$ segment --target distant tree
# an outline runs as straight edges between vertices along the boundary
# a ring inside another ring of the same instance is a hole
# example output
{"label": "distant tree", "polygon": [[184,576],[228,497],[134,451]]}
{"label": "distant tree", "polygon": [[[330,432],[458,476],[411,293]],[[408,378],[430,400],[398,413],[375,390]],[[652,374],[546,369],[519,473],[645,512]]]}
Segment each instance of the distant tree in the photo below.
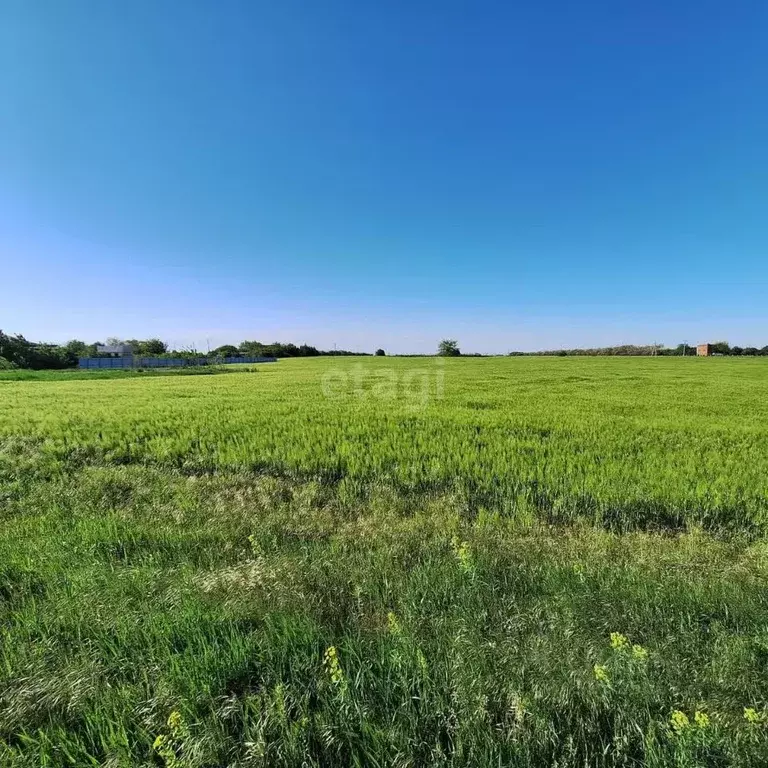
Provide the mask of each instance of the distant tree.
{"label": "distant tree", "polygon": [[133,354],[138,357],[155,357],[166,354],[169,351],[166,343],[157,338],[151,338],[146,340],[130,339],[117,343],[130,345]]}
{"label": "distant tree", "polygon": [[10,363],[21,368],[39,369],[54,368],[67,368],[73,365],[72,358],[63,347],[49,344],[31,342],[21,335],[9,336],[0,331],[0,357],[4,358]]}
{"label": "distant tree", "polygon": [[761,348],[759,354],[762,356],[768,356],[768,346],[763,346],[765,347]]}
{"label": "distant tree", "polygon": [[443,339],[438,346],[438,355],[446,357],[460,356],[461,354],[457,341],[452,339]]}
{"label": "distant tree", "polygon": [[143,353],[147,356],[155,356],[164,354],[168,351],[168,347],[166,343],[157,338],[150,338],[142,343]]}
{"label": "distant tree", "polygon": [[0,329],[0,357],[3,357],[10,362],[23,367],[26,357],[26,353],[31,345],[22,335],[11,336],[6,334]]}
{"label": "distant tree", "polygon": [[760,350],[754,347],[748,347],[743,350],[743,355],[748,356],[757,356],[760,354]]}
{"label": "distant tree", "polygon": [[385,350],[380,348],[375,351],[375,356],[385,356],[386,354]]}
{"label": "distant tree", "polygon": [[730,354],[736,356],[741,356],[744,352],[743,348],[742,348],[738,346],[735,346],[730,348]]}
{"label": "distant tree", "polygon": [[244,355],[256,357],[265,355],[265,345],[257,341],[249,341],[245,340],[239,346],[239,352]]}
{"label": "distant tree", "polygon": [[88,355],[89,347],[85,342],[78,340],[69,340],[64,347],[67,353],[71,355],[74,359]]}
{"label": "distant tree", "polygon": [[236,357],[240,356],[241,352],[233,345],[224,345],[215,349],[211,352],[211,356],[219,358]]}
{"label": "distant tree", "polygon": [[714,354],[729,355],[731,351],[730,347],[727,341],[718,341],[711,345],[713,355]]}
{"label": "distant tree", "polygon": [[679,344],[673,349],[665,349],[660,351],[659,354],[695,356],[696,352],[696,347],[686,343],[684,344]]}

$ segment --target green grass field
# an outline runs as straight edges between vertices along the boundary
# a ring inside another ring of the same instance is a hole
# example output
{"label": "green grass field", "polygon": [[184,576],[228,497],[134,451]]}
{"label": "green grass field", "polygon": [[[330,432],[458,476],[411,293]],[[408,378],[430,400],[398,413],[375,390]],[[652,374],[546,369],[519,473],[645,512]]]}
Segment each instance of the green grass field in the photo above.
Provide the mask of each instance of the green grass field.
{"label": "green grass field", "polygon": [[603,358],[390,359],[324,358],[286,361],[222,375],[163,376],[4,373],[0,382],[0,766],[428,766],[768,766],[768,361],[759,359]]}

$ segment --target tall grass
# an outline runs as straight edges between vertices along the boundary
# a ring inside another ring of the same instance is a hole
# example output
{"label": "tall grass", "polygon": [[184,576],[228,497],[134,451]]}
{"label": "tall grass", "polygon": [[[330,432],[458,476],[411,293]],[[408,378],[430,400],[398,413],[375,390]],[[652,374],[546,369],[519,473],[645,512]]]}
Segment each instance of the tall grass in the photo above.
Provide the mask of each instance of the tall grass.
{"label": "tall grass", "polygon": [[[430,362],[368,359],[347,389],[326,397],[322,380],[332,366],[357,362],[329,360],[292,361],[240,376],[0,383],[0,766],[219,766],[284,765],[755,766],[768,764],[766,542],[766,366],[759,361],[627,360],[460,360],[447,363],[443,388],[417,407],[402,389],[403,373]],[[373,396],[382,371],[395,371],[395,396]]]}

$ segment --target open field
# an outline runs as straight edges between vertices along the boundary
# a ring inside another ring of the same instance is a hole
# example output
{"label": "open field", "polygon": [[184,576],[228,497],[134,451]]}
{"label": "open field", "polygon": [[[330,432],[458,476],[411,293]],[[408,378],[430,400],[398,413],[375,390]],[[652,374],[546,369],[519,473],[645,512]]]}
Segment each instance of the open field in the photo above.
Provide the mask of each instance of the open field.
{"label": "open field", "polygon": [[532,358],[462,359],[318,358],[288,361],[227,375],[141,377],[42,375],[23,382],[6,373],[0,387],[0,766],[268,766],[283,765],[756,766],[768,764],[768,360],[669,358]]}

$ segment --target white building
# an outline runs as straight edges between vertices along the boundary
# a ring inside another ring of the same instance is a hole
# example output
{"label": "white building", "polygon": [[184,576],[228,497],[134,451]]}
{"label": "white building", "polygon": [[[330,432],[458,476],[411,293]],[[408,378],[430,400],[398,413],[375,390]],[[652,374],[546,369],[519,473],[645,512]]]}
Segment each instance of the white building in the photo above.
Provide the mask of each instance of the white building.
{"label": "white building", "polygon": [[118,344],[116,345],[98,345],[96,348],[97,353],[103,355],[108,355],[118,357],[128,357],[132,356],[132,348],[130,344]]}

